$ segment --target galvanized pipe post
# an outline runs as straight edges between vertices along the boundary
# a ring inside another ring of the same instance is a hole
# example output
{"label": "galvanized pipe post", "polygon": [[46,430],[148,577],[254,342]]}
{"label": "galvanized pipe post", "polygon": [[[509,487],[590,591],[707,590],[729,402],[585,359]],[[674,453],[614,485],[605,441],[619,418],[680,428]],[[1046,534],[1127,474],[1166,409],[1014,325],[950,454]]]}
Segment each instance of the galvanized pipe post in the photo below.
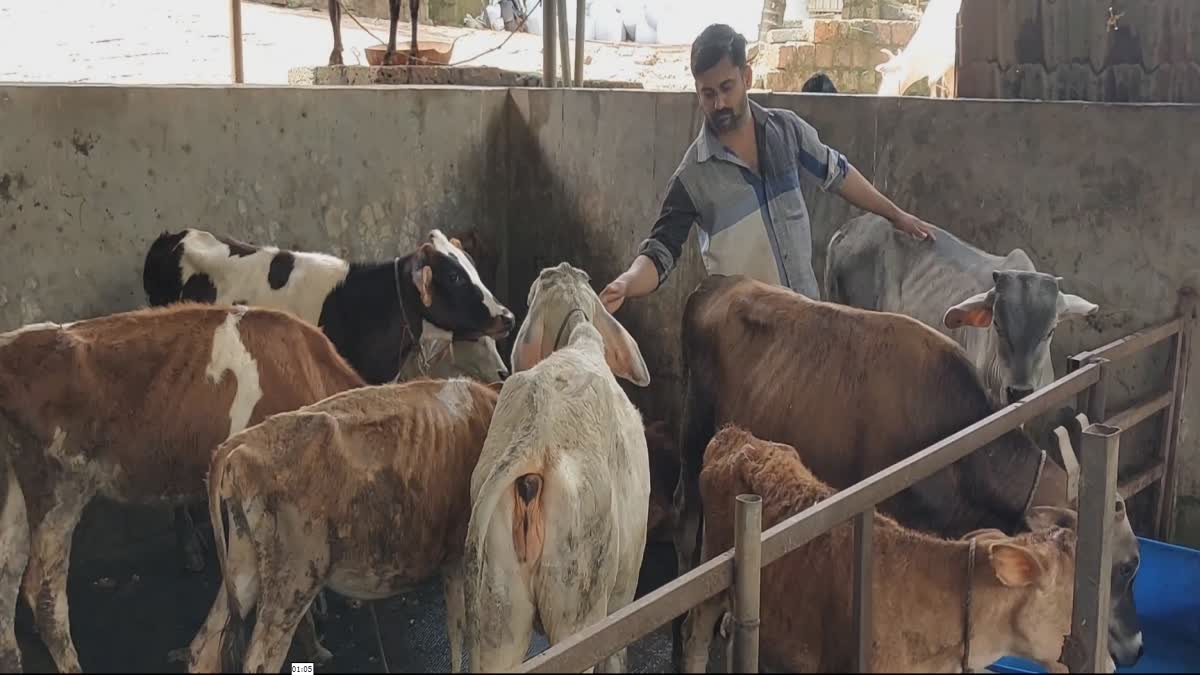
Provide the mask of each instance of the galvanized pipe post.
{"label": "galvanized pipe post", "polygon": [[232,61],[232,73],[234,83],[244,83],[243,51],[243,39],[241,5],[241,0],[230,0],[230,34]]}
{"label": "galvanized pipe post", "polygon": [[559,42],[561,53],[562,62],[561,66],[562,70],[562,87],[571,87],[572,78],[569,41],[570,37],[567,10],[567,4],[568,0],[547,0],[557,3]]}
{"label": "galvanized pipe post", "polygon": [[574,84],[577,88],[583,86],[583,76],[585,53],[585,42],[586,4],[587,0],[577,0],[577,16],[574,73]]}
{"label": "galvanized pipe post", "polygon": [[1181,323],[1180,330],[1176,337],[1177,343],[1173,403],[1167,414],[1174,422],[1168,425],[1169,431],[1164,437],[1163,470],[1155,516],[1159,539],[1165,541],[1174,537],[1175,524],[1178,445],[1183,408],[1188,382],[1193,338],[1196,327],[1197,311],[1197,298],[1195,292],[1186,288],[1181,294],[1179,305]]}
{"label": "galvanized pipe post", "polygon": [[1078,503],[1078,532],[1071,635],[1066,640],[1060,661],[1072,672],[1102,672],[1109,658],[1107,640],[1110,606],[1110,580],[1120,434],[1120,428],[1094,423],[1084,431],[1080,461],[1080,493]]}
{"label": "galvanized pipe post", "polygon": [[743,494],[736,497],[734,567],[734,612],[733,657],[734,672],[755,673],[759,671],[758,660],[759,647],[762,513],[762,501],[759,495]]}
{"label": "galvanized pipe post", "polygon": [[856,639],[852,673],[870,673],[872,636],[872,592],[873,528],[875,509],[872,508],[858,514],[854,519],[854,536],[855,548],[853,578],[853,603],[852,607]]}
{"label": "galvanized pipe post", "polygon": [[553,89],[556,85],[556,31],[557,23],[556,0],[542,0],[543,16],[543,87]]}

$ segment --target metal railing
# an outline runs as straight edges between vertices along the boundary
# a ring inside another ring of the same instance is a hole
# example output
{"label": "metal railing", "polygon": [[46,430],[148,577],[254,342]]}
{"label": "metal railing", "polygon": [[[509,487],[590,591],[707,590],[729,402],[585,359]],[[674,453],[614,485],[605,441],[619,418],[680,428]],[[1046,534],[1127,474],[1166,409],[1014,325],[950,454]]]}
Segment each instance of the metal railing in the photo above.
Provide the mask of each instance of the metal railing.
{"label": "metal railing", "polygon": [[[1183,292],[1177,316],[1167,322],[1070,358],[1069,372],[1051,384],[899,462],[778,523],[758,537],[751,536],[761,515],[761,503],[754,494],[738,497],[734,549],[722,553],[525,662],[518,673],[581,672],[702,603],[732,589],[734,593],[734,662],[739,672],[757,672],[760,569],[837,526],[853,518],[855,534],[853,613],[856,631],[855,672],[870,671],[872,528],[876,505],[941,470],[1019,426],[1078,397],[1086,401],[1089,420],[1104,420],[1083,429],[1079,463],[1078,540],[1072,630],[1064,644],[1062,661],[1073,672],[1098,672],[1106,663],[1112,528],[1108,526],[1114,514],[1119,446],[1121,431],[1165,410],[1164,433],[1157,463],[1119,487],[1129,497],[1152,483],[1161,483],[1156,522],[1162,523],[1172,505],[1178,430],[1189,357],[1187,343],[1195,323],[1195,297]],[[1168,379],[1169,390],[1106,417],[1106,386],[1113,362],[1143,351],[1173,336],[1175,341]]]}
{"label": "metal railing", "polygon": [[843,11],[843,0],[807,0],[808,10],[810,14],[824,14],[828,13],[839,14]]}

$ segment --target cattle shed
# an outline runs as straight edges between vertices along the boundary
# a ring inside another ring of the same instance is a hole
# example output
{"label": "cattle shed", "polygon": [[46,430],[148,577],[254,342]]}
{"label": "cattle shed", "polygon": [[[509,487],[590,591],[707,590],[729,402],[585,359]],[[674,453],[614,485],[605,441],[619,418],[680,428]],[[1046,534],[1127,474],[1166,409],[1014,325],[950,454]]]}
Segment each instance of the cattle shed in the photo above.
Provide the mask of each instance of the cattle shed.
{"label": "cattle shed", "polygon": [[[6,262],[0,269],[0,331],[37,321],[69,321],[143,306],[141,268],[146,249],[160,232],[194,226],[251,241],[372,259],[408,252],[430,228],[480,234],[489,252],[479,266],[501,301],[523,318],[528,288],[540,269],[566,260],[590,273],[596,291],[626,267],[657,215],[664,188],[702,121],[692,94],[629,90],[353,86],[343,87],[0,85],[0,229]],[[1200,125],[1200,107],[1189,105],[920,99],[756,93],[756,101],[796,111],[902,207],[996,254],[1021,246],[1042,270],[1063,276],[1064,289],[1100,304],[1096,317],[1059,327],[1054,339],[1055,370],[1065,375],[1067,357],[1172,317],[1180,289],[1199,283],[1200,145],[1188,141]],[[657,295],[629,303],[616,314],[642,347],[653,379],[648,389],[627,388],[647,420],[679,421],[681,402],[680,314],[702,271],[693,233],[684,261]],[[106,570],[156,536],[170,546],[170,513],[128,517],[96,505],[85,518],[76,540],[74,566],[87,559]],[[1200,398],[1186,398],[1182,418],[1177,542],[1200,545]],[[1115,370],[1108,389],[1110,409],[1122,408],[1162,384],[1168,351],[1165,343]],[[821,274],[826,241],[853,211],[836,197],[806,189],[814,230],[814,268]],[[1122,474],[1144,465],[1158,426],[1144,425],[1122,439]],[[367,650],[375,638],[366,632],[355,639]]]}

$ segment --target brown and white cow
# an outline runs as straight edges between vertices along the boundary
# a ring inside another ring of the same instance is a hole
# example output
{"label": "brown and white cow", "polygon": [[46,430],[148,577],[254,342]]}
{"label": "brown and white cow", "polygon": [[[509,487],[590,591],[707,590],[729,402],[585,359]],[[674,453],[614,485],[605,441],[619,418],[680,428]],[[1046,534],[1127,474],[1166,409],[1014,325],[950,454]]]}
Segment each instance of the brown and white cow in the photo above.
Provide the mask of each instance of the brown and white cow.
{"label": "brown and white cow", "polygon": [[[836,489],[846,488],[1000,410],[964,351],[948,337],[910,317],[812,300],[789,290],[738,276],[713,275],[702,281],[686,302],[682,330],[687,392],[680,446],[681,470],[676,492],[676,547],[681,574],[696,564],[702,515],[698,480],[704,448],[720,425],[737,424],[758,437],[792,445],[815,475]],[[995,528],[1012,535],[1024,528],[1031,506],[1073,507],[1066,473],[1020,429],[1006,433],[975,452],[881,504],[880,508],[907,527],[954,538],[976,529]],[[1120,665],[1136,662],[1141,646],[1141,634],[1133,604],[1131,577],[1139,559],[1137,540],[1126,518],[1116,528],[1113,561],[1113,616],[1109,650]],[[680,657],[677,621],[675,657]]]}
{"label": "brown and white cow", "polygon": [[86,505],[97,495],[122,503],[177,505],[204,498],[204,481],[213,451],[224,439],[269,415],[290,410],[365,384],[318,328],[289,314],[275,310],[188,304],[144,309],[61,325],[39,323],[0,336],[0,461],[10,461],[15,472],[6,479],[0,571],[0,666],[20,667],[13,630],[16,589],[22,589],[39,631],[60,672],[79,672],[81,666],[70,634],[66,591],[72,534]]}
{"label": "brown and white cow", "polygon": [[[374,386],[348,391],[291,412],[277,414],[227,440],[213,456],[209,484],[209,504],[223,576],[223,589],[192,645],[190,672],[279,672],[297,625],[319,591],[325,587],[352,598],[369,601],[389,597],[444,573],[452,668],[460,671],[463,622],[461,559],[471,505],[469,477],[478,460],[497,400],[496,390],[465,378]],[[243,659],[239,643],[244,639],[242,624],[256,607],[257,622]],[[220,505],[227,507],[231,524],[226,552]]]}
{"label": "brown and white cow", "polygon": [[[650,378],[635,340],[604,308],[584,272],[565,263],[543,270],[529,292],[529,312],[515,340],[512,355],[513,375],[505,382],[480,460],[471,477],[472,508],[464,557],[468,650],[472,672],[500,672],[522,663],[536,624],[553,645],[629,603],[634,598],[644,550],[650,482],[646,442],[641,416],[618,383],[616,376],[645,387]],[[607,658],[603,672],[624,672],[625,649]]]}
{"label": "brown and white cow", "polygon": [[[998,530],[976,531],[962,540],[944,539],[906,528],[888,516],[874,515],[872,626],[869,672],[959,672],[963,665],[978,673],[1005,655],[1035,660],[1054,673],[1068,671],[1059,661],[1064,637],[1070,633],[1075,565],[1075,511],[1039,506],[1029,513],[1032,532],[1009,536]],[[851,672],[855,650],[852,606],[854,545],[852,525],[844,522],[762,569],[762,594],[760,659],[771,672]],[[789,445],[764,441],[737,427],[724,427],[708,445],[699,481],[705,505],[703,560],[711,559],[733,547],[735,498],[740,494],[753,493],[762,497],[762,523],[764,530],[834,495],[836,491],[816,478]],[[691,610],[685,622],[685,672],[705,672],[713,628],[729,606],[727,593]],[[1066,528],[1055,525],[1060,519],[1072,524]]]}

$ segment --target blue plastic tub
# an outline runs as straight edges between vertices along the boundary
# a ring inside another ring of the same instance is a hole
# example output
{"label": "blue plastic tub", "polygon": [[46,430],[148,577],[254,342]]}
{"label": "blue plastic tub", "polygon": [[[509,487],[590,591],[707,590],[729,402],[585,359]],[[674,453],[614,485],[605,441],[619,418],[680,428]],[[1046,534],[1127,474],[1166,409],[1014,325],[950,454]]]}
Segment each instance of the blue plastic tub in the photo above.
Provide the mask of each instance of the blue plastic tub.
{"label": "blue plastic tub", "polygon": [[[1142,627],[1145,654],[1134,667],[1116,669],[1118,673],[1200,673],[1200,551],[1139,537],[1141,565],[1134,584],[1135,601]],[[1005,673],[1042,673],[1046,671],[1038,665],[1023,659],[1005,658],[990,667],[991,671]]]}

